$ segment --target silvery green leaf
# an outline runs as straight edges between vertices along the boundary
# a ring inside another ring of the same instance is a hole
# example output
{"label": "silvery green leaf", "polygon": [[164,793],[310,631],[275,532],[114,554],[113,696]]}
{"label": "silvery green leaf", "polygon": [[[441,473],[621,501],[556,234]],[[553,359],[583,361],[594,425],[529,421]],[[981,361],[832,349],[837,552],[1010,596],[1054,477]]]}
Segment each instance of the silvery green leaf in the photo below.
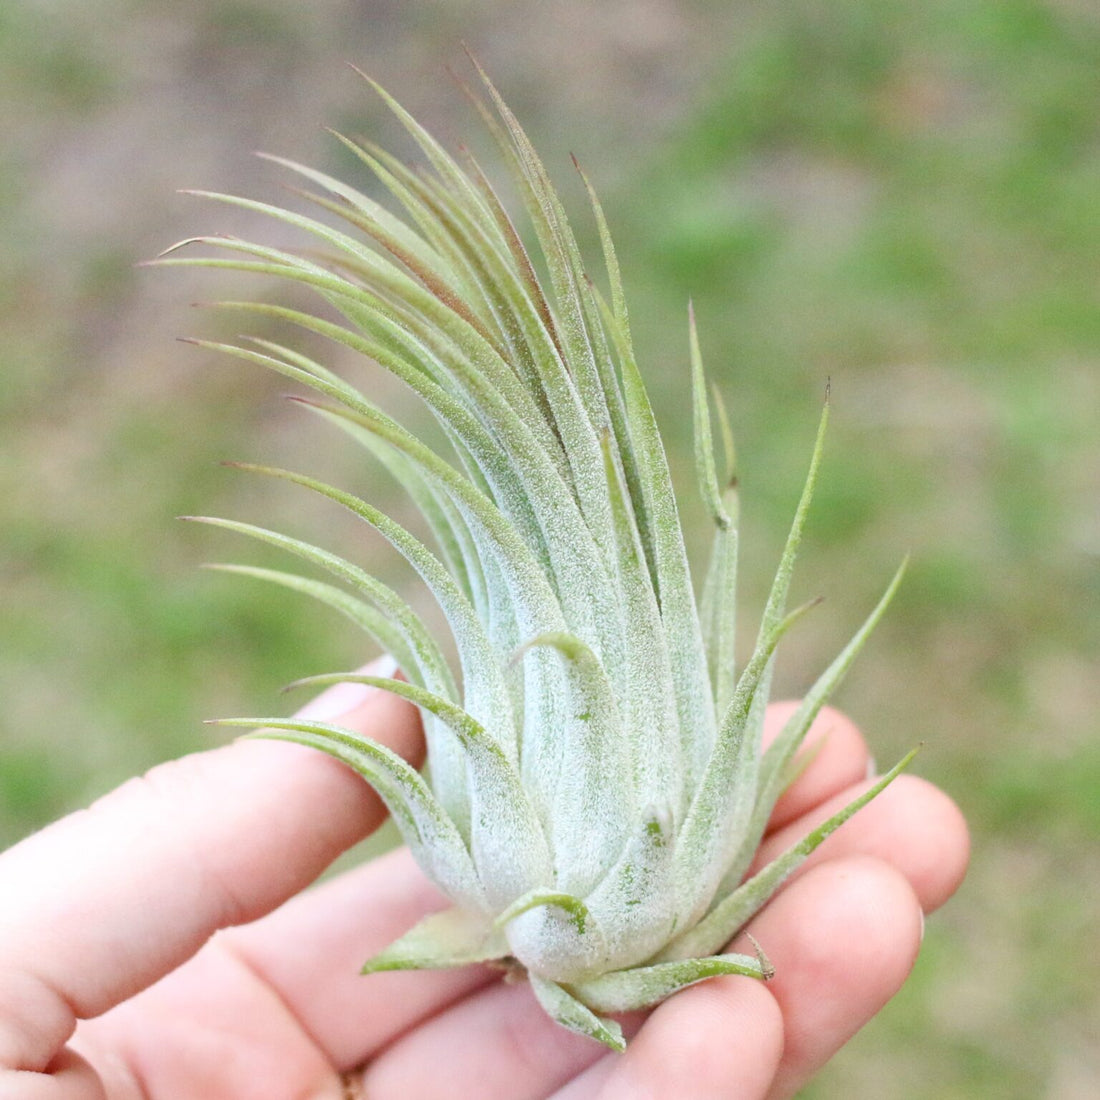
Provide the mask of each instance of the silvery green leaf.
{"label": "silvery green leaf", "polygon": [[874,628],[878,624],[901,582],[907,563],[903,561],[877,605],[845,648],[813,685],[765,753],[761,764],[752,819],[742,838],[740,849],[732,861],[717,892],[721,897],[735,889],[752,859],[778,798],[799,772],[791,769],[793,757],[817,715],[836,689]]}
{"label": "silvery green leaf", "polygon": [[617,1052],[625,1050],[626,1045],[620,1025],[613,1020],[599,1016],[561,986],[531,973],[529,977],[533,991],[543,1008],[551,1018],[567,1029],[596,1040]]}
{"label": "silvery green leaf", "polygon": [[732,520],[725,508],[717,476],[713,447],[706,385],[693,308],[689,306],[689,328],[692,380],[696,473],[701,495],[713,522],[720,528],[731,526]]}
{"label": "silvery green leaf", "polygon": [[508,954],[508,946],[503,936],[485,917],[461,908],[454,907],[426,916],[410,930],[369,959],[362,967],[363,974],[394,970],[451,968],[500,959]]}
{"label": "silvery green leaf", "polygon": [[372,576],[346,560],[303,541],[253,525],[221,518],[192,516],[183,518],[239,533],[279,547],[327,570],[368,597],[402,634],[408,646],[409,664],[401,666],[410,677],[434,691],[451,698],[458,697],[458,690],[442,652],[424,623],[398,594]]}
{"label": "silvery green leaf", "polygon": [[765,979],[770,975],[770,965],[761,958],[739,954],[722,954],[655,964],[611,973],[573,985],[571,989],[586,1005],[598,1012],[614,1013],[631,1011],[655,1005],[677,991],[712,977],[723,975],[737,975]]}
{"label": "silvery green leaf", "polygon": [[709,564],[700,601],[700,611],[705,648],[715,701],[716,713],[724,714],[731,700],[736,685],[737,671],[735,655],[737,576],[739,545],[737,489],[730,487],[722,493],[722,505],[731,522],[724,526],[716,526]]}
{"label": "silvery green leaf", "polygon": [[556,737],[557,759],[545,757],[541,766],[554,769],[556,778],[549,801],[551,844],[556,851],[569,854],[568,861],[559,861],[556,879],[564,890],[586,893],[598,883],[620,851],[637,809],[634,804],[635,784],[631,782],[631,741],[623,727],[611,680],[593,650],[575,635],[560,632],[540,634],[529,640],[517,651],[516,659],[523,659],[532,648],[547,648],[562,660],[568,704],[561,715]]}
{"label": "silvery green leaf", "polygon": [[549,878],[549,855],[542,829],[517,773],[496,739],[464,709],[418,686],[394,679],[359,673],[338,673],[312,677],[297,683],[318,686],[342,682],[363,683],[404,698],[441,720],[455,733],[465,755],[470,807],[470,846],[485,892],[493,906],[505,905]]}
{"label": "silvery green leaf", "polygon": [[647,808],[628,835],[627,843],[601,882],[586,898],[590,910],[599,921],[607,947],[608,969],[623,969],[645,962],[667,941],[678,925],[683,904],[675,879],[676,835],[673,814],[669,805]]}
{"label": "silvery green leaf", "polygon": [[706,954],[718,949],[764,906],[774,892],[809,856],[817,847],[861,808],[883,791],[910,763],[919,749],[913,749],[865,792],[809,833],[801,840],[716,904],[707,915],[690,929],[671,941],[660,955],[660,959],[674,959]]}
{"label": "silvery green leaf", "polygon": [[416,663],[401,634],[386,616],[365,602],[334,586],[295,574],[253,566],[228,563],[209,563],[205,567],[216,571],[241,575],[263,580],[306,594],[340,612],[361,628],[379,644],[383,651],[393,656],[400,667],[416,670]]}
{"label": "silvery green leaf", "polygon": [[577,896],[557,890],[535,888],[512,903],[499,916],[496,923],[504,932],[514,955],[525,959],[528,967],[546,978],[559,982],[573,981],[607,969],[607,944],[602,928],[586,904]]}
{"label": "silvery green leaf", "polygon": [[475,912],[485,912],[487,901],[462,837],[419,773],[389,748],[331,723],[298,719],[264,718],[218,719],[220,725],[260,728],[254,737],[288,741],[319,749],[351,767],[366,779],[382,798],[421,868],[444,892]]}

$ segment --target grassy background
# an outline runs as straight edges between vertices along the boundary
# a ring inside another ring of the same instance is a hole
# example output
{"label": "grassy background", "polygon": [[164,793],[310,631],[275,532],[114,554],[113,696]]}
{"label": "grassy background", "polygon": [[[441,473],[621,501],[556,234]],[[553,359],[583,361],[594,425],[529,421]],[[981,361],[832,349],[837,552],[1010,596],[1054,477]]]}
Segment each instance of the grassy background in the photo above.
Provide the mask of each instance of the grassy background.
{"label": "grassy background", "polygon": [[[255,709],[285,680],[358,662],[360,640],[319,608],[195,568],[201,560],[264,555],[172,518],[193,511],[246,518],[316,535],[401,581],[398,565],[343,518],[283,488],[252,484],[216,465],[221,458],[256,458],[309,469],[381,500],[392,490],[279,399],[281,384],[174,343],[176,334],[232,334],[232,319],[187,309],[193,298],[258,295],[262,286],[132,267],[173,240],[198,232],[237,231],[280,241],[278,229],[174,193],[178,186],[212,187],[285,202],[278,174],[248,155],[260,147],[328,168],[349,169],[321,124],[398,140],[395,127],[340,61],[360,63],[452,142],[477,132],[445,69],[464,66],[459,40],[473,44],[538,142],[590,241],[567,153],[574,150],[600,186],[619,246],[640,349],[685,489],[691,488],[685,388],[685,300],[694,298],[707,362],[730,401],[741,457],[747,547],[746,612],[756,614],[801,481],[826,376],[833,378],[835,425],[797,585],[829,600],[788,649],[783,688],[796,692],[841,643],[905,551],[915,554],[910,579],[841,697],[886,761],[920,738],[930,742],[918,768],[961,802],[975,830],[974,868],[959,897],[929,925],[925,951],[908,988],[805,1094],[812,1097],[1090,1097],[1100,1076],[1096,883],[1100,878],[1100,742],[1097,738],[1100,332],[1096,263],[1100,241],[1100,12],[1085,0],[739,2],[461,3],[108,0],[10,0],[0,7],[0,333],[0,841],[7,843],[157,761],[213,742],[201,717]],[[392,409],[410,405],[385,379],[370,383]],[[690,503],[686,518],[702,544],[702,510]]]}

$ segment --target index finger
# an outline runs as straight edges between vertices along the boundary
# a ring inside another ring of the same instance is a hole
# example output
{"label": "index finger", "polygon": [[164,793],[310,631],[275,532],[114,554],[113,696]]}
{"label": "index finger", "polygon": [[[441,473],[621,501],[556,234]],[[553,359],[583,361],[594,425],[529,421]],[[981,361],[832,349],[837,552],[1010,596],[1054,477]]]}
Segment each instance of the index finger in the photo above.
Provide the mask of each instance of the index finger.
{"label": "index finger", "polygon": [[[353,772],[319,752],[283,742],[246,740],[164,764],[122,786],[89,808],[66,817],[0,856],[0,1067],[41,1071],[72,1034],[77,1019],[96,1016],[185,962],[218,929],[257,918],[311,883],[335,857],[378,826],[386,813],[380,800]],[[358,685],[338,685],[308,708],[310,713],[368,734],[414,760],[423,752],[416,708],[390,694]]]}

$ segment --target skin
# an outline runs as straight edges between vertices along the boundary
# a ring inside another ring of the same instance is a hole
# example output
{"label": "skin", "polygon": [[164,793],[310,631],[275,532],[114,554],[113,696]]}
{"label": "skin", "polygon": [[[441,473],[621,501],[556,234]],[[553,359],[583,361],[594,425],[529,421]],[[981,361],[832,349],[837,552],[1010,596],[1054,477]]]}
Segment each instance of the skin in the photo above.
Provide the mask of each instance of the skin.
{"label": "skin", "polygon": [[[965,872],[968,850],[966,824],[950,799],[920,778],[904,775],[828,840],[749,925],[778,971],[770,983],[725,976],[691,987],[646,1014],[623,1019],[631,1044],[621,1056],[551,1023],[523,984],[508,984],[489,968],[358,976],[361,962],[444,901],[402,849],[303,893],[337,855],[379,826],[386,812],[366,783],[321,753],[283,742],[239,741],[159,766],[0,855],[0,1094],[8,1100],[337,1100],[358,1094],[378,1100],[476,1096],[483,1100],[623,1100],[786,1097],[794,1094],[899,989],[917,956],[924,916],[951,896]],[[827,709],[809,734],[824,745],[777,806],[761,858],[781,850],[864,788],[871,768],[864,740],[848,718]],[[368,734],[418,763],[424,751],[416,709],[378,690],[340,684],[315,700],[305,711]],[[774,736],[791,704],[770,708],[768,728]]]}

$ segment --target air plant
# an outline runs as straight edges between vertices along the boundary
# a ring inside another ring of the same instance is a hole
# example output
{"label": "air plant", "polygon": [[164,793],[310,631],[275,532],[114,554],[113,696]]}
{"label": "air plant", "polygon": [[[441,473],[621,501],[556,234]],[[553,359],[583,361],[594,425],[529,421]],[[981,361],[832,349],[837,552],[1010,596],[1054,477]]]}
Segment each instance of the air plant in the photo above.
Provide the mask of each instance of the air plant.
{"label": "air plant", "polygon": [[[694,320],[688,316],[696,472],[714,530],[709,565],[697,600],[665,452],[636,361],[617,259],[599,201],[582,172],[603,249],[607,295],[590,278],[558,196],[525,133],[480,68],[487,99],[474,97],[526,209],[536,246],[530,253],[489,179],[469,152],[455,159],[380,87],[374,87],[419,145],[429,167],[416,171],[372,143],[335,135],[395,200],[401,215],[325,173],[270,157],[320,190],[307,196],[343,227],[228,194],[207,196],[266,215],[316,238],[324,252],[284,250],[228,237],[194,238],[216,254],[158,261],[271,274],[312,289],[329,308],[325,316],[274,303],[221,303],[261,318],[288,322],[362,355],[400,378],[432,411],[449,445],[445,454],[428,446],[341,377],[298,350],[260,338],[233,345],[195,341],[287,376],[313,393],[295,399],[348,433],[394,476],[424,515],[432,546],[359,497],[301,474],[255,466],[242,468],[292,482],[341,504],[382,534],[416,569],[447,618],[458,666],[402,596],[350,561],[293,537],[229,519],[202,520],[286,550],[341,582],[246,566],[223,567],[314,596],[351,619],[396,659],[403,679],[348,673],[311,677],[301,683],[361,682],[408,699],[424,714],[429,779],[382,744],[329,723],[296,718],[225,720],[324,751],[359,772],[383,798],[417,862],[453,905],[426,918],[366,963],[364,972],[499,962],[526,976],[543,1009],[560,1024],[622,1050],[622,1030],[609,1015],[654,1004],[687,986],[721,973],[771,977],[767,957],[722,949],[820,843],[895,778],[912,753],[846,808],[746,879],[773,806],[798,771],[804,735],[883,613],[901,578],[901,569],[853,638],[814,684],[766,752],[760,739],[777,643],[807,609],[785,610],[790,579],[819,464],[828,409],[826,401],[805,484],[749,660],[738,670],[733,659],[739,512],[731,436],[720,400],[711,412]],[[724,440],[725,469],[720,477],[712,443],[712,415]]]}

